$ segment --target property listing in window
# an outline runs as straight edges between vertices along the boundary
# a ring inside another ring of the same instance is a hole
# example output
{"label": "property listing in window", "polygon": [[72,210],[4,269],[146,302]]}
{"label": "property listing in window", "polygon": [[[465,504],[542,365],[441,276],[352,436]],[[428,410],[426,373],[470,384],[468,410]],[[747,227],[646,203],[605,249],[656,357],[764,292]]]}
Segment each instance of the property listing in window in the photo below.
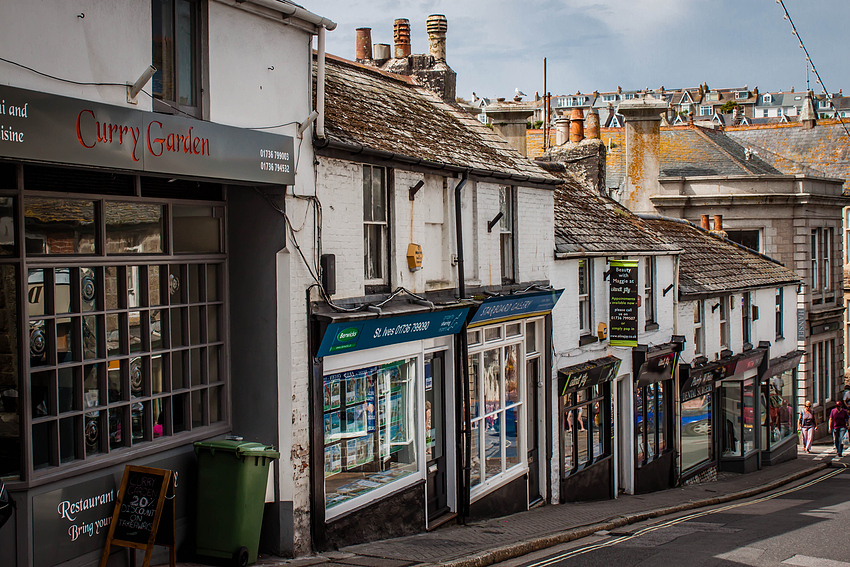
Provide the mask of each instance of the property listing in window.
{"label": "property listing in window", "polygon": [[418,459],[416,451],[416,358],[408,358],[385,364],[325,375],[323,381],[325,507],[330,510],[336,506],[389,484],[418,471]]}

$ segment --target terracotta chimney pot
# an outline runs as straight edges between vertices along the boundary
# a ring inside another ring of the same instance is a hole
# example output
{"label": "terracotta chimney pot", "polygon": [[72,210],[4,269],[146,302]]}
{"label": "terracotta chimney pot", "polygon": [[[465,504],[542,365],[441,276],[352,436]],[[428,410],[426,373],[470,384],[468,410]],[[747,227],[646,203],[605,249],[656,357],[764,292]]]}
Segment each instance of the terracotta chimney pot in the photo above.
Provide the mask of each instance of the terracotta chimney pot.
{"label": "terracotta chimney pot", "polygon": [[582,108],[573,108],[571,112],[570,121],[570,141],[574,143],[580,143],[584,138],[584,116]]}
{"label": "terracotta chimney pot", "polygon": [[371,52],[372,47],[371,36],[371,28],[356,28],[356,53],[355,57],[356,61],[361,63],[369,61],[372,59]]}
{"label": "terracotta chimney pot", "polygon": [[585,134],[587,139],[600,139],[600,120],[598,112],[594,107],[588,114]]}
{"label": "terracotta chimney pot", "polygon": [[403,58],[407,57],[411,54],[410,33],[410,24],[408,19],[403,18],[394,20],[394,58]]}
{"label": "terracotta chimney pot", "polygon": [[701,226],[704,230],[709,231],[710,229],[709,220],[709,216],[708,214],[704,214],[702,215],[701,216]]}

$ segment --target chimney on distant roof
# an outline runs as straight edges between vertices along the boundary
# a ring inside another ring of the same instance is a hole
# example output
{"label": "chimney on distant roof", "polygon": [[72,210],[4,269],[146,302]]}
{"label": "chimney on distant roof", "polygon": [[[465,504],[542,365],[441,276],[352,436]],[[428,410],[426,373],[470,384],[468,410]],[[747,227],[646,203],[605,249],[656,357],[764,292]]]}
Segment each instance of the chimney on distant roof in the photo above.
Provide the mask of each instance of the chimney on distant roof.
{"label": "chimney on distant roof", "polygon": [[371,53],[371,28],[365,27],[356,29],[356,53],[355,58],[357,62],[362,63],[371,62],[372,58]]}
{"label": "chimney on distant roof", "polygon": [[399,59],[407,57],[411,54],[410,31],[410,24],[408,19],[403,18],[394,20],[394,57]]}
{"label": "chimney on distant roof", "polygon": [[714,216],[714,226],[712,231],[711,229],[711,233],[720,237],[725,238],[729,235],[723,230],[722,223],[722,215],[716,214]]}
{"label": "chimney on distant roof", "polygon": [[429,39],[429,51],[436,61],[446,61],[446,43],[447,21],[445,15],[439,14],[433,14],[428,17],[426,21],[426,28]]}
{"label": "chimney on distant roof", "polygon": [[710,230],[709,219],[710,218],[708,214],[702,214],[701,217],[701,228],[707,231],[709,231]]}
{"label": "chimney on distant roof", "polygon": [[803,129],[811,129],[815,127],[817,121],[817,117],[812,100],[811,91],[805,96],[805,99],[800,116],[800,120]]}

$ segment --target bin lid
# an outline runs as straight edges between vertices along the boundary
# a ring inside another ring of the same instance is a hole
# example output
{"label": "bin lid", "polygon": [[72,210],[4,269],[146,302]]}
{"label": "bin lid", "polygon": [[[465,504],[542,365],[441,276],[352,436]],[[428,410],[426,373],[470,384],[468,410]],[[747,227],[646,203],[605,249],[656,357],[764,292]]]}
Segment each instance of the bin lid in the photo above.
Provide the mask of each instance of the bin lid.
{"label": "bin lid", "polygon": [[207,450],[213,453],[219,451],[223,452],[234,453],[240,457],[245,456],[273,458],[276,459],[280,457],[280,453],[272,446],[268,446],[261,443],[226,439],[214,439],[214,440],[195,442],[194,446],[196,453],[202,450]]}

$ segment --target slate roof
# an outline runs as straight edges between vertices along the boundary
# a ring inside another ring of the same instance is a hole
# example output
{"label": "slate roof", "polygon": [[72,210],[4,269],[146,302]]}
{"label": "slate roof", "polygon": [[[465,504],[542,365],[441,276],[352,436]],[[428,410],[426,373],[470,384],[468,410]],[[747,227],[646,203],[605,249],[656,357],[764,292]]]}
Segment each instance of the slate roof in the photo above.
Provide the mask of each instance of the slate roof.
{"label": "slate roof", "polygon": [[[696,126],[661,128],[660,139],[660,177],[731,176],[771,174],[781,174],[781,171],[757,155],[753,155],[748,161],[745,155],[745,147],[721,132]],[[622,185],[625,168],[625,130],[603,132],[602,138],[606,143],[611,142],[607,156],[606,187],[618,187]]]}
{"label": "slate roof", "polygon": [[329,140],[415,158],[438,167],[442,164],[532,178],[540,182],[555,182],[554,178],[511,147],[498,135],[456,104],[449,104],[430,91],[417,85],[415,79],[390,73],[329,55],[326,59],[326,73],[325,130]]}
{"label": "slate roof", "polygon": [[819,120],[813,129],[803,129],[799,123],[764,125],[755,124],[751,126],[731,128],[726,131],[727,136],[742,145],[754,148],[759,157],[781,171],[788,174],[806,173],[812,175],[844,179],[844,193],[850,192],[850,139],[840,123],[832,120]]}
{"label": "slate roof", "polygon": [[665,239],[684,250],[679,257],[679,296],[698,295],[712,295],[756,288],[772,287],[800,282],[799,276],[776,261],[724,238],[719,237],[685,220],[647,215],[639,215],[642,220]]}
{"label": "slate roof", "polygon": [[657,232],[632,213],[611,199],[603,196],[590,189],[584,187],[568,173],[561,172],[557,175],[563,179],[563,184],[557,187],[554,195],[555,245],[556,254],[574,254],[597,255],[656,251],[660,252],[677,251],[678,247],[662,239]]}

